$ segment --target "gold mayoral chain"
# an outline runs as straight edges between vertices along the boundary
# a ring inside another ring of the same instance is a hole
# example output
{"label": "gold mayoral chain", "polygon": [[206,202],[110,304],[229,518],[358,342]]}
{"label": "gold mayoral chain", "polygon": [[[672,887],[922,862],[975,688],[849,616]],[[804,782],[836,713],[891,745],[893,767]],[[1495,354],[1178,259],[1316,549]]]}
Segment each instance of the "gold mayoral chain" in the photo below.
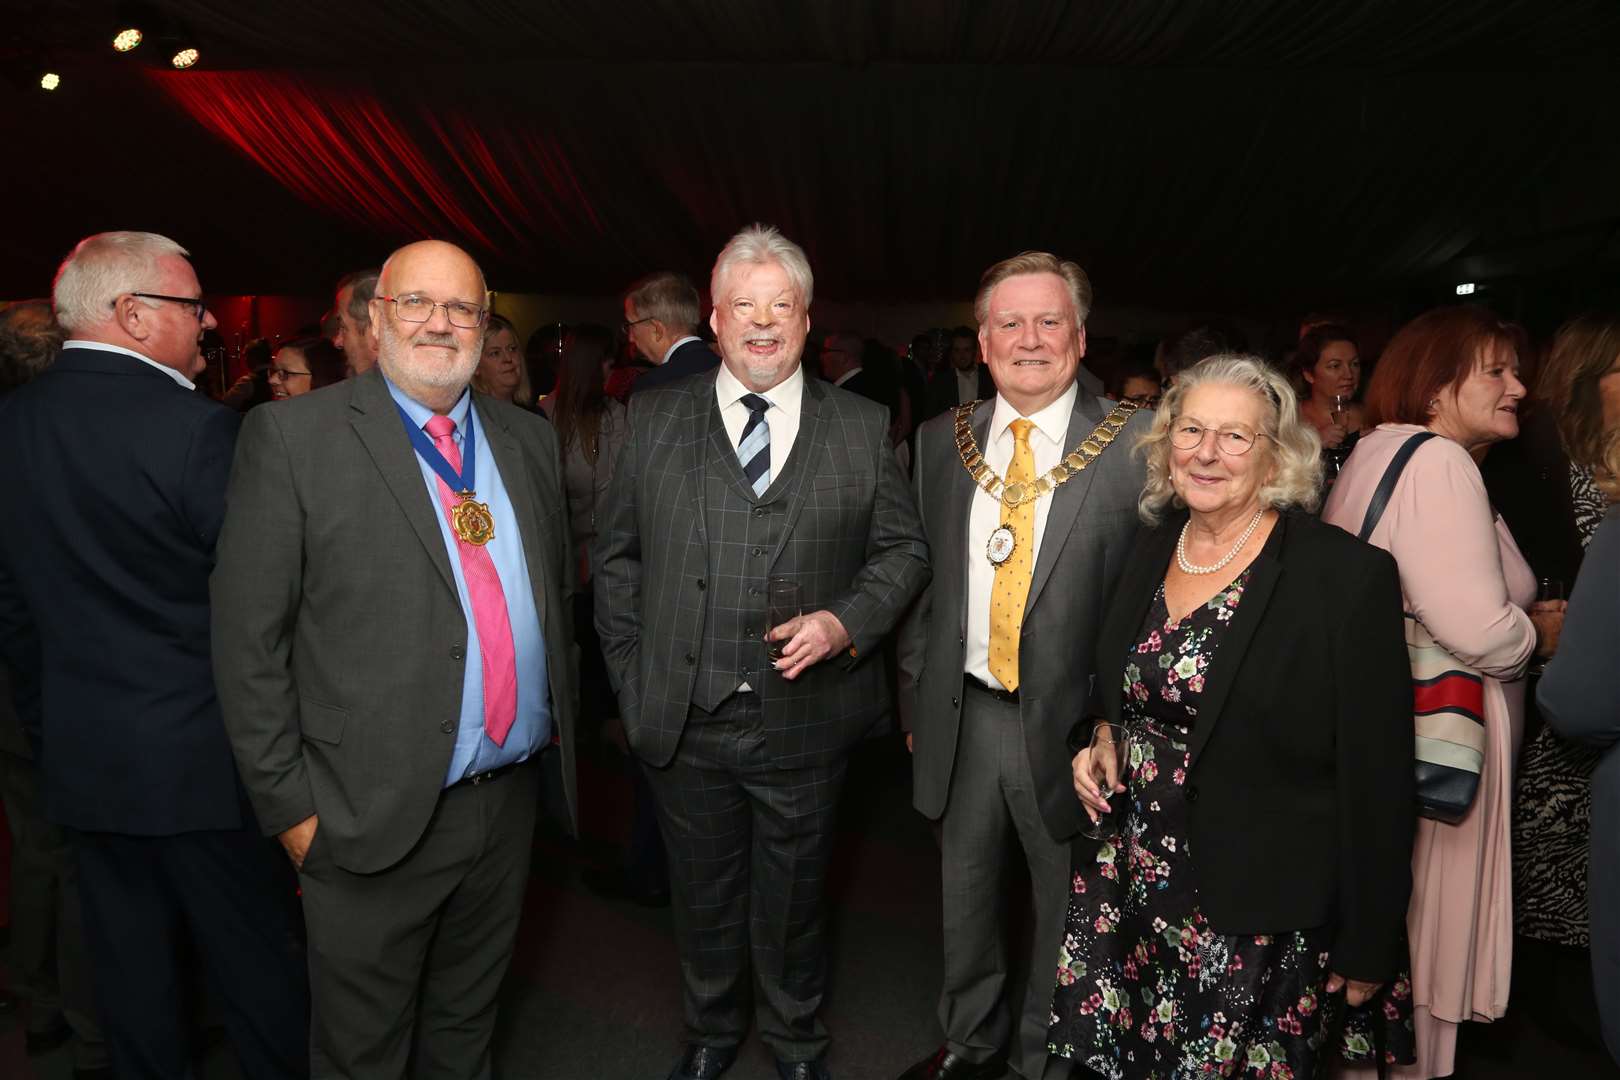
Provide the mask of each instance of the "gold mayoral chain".
{"label": "gold mayoral chain", "polygon": [[450,518],[452,529],[458,539],[471,545],[481,547],[489,543],[494,537],[494,522],[487,503],[476,501],[474,491],[463,490],[455,494],[460,501],[450,508]]}
{"label": "gold mayoral chain", "polygon": [[[959,405],[955,411],[955,441],[963,465],[976,485],[1007,508],[1012,509],[1048,494],[1097,460],[1128,423],[1130,416],[1141,407],[1132,401],[1122,401],[1060,462],[1041,476],[1030,482],[1016,481],[1008,483],[991,469],[980,450],[971,427],[971,417],[980,402],[974,401]],[[1010,525],[1003,524],[993,532],[987,548],[987,559],[998,567],[1010,557],[1016,545],[1016,537]]]}

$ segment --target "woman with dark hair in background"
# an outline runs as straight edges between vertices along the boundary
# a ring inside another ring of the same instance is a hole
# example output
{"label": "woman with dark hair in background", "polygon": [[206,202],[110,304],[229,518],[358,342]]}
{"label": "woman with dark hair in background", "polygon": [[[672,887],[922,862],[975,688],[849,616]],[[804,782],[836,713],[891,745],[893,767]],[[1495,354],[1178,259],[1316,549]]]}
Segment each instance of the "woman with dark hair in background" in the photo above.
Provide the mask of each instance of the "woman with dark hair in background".
{"label": "woman with dark hair in background", "polygon": [[1293,358],[1294,372],[1301,399],[1300,414],[1317,432],[1325,449],[1331,450],[1343,447],[1347,453],[1354,436],[1360,432],[1364,422],[1363,408],[1353,400],[1360,386],[1361,366],[1357,344],[1350,330],[1341,324],[1325,323],[1312,328],[1302,337]]}
{"label": "woman with dark hair in background", "polygon": [[267,373],[272,399],[279,401],[343,381],[345,374],[345,355],[324,337],[295,338],[283,344],[276,350]]}
{"label": "woman with dark hair in background", "polygon": [[536,411],[535,393],[530,384],[524,356],[519,347],[516,331],[512,323],[502,315],[491,313],[488,318],[480,360],[472,379],[474,389],[531,411]]}
{"label": "woman with dark hair in background", "polygon": [[[573,327],[564,337],[555,392],[542,399],[540,407],[555,425],[564,463],[564,479],[572,536],[577,548],[578,584],[574,599],[576,639],[580,652],[581,723],[601,725],[617,712],[595,626],[590,552],[597,533],[598,511],[628,434],[625,407],[605,392],[605,378],[618,346],[614,334],[603,326],[588,324]],[[622,747],[633,788],[634,810],[623,865],[586,870],[586,884],[600,894],[657,906],[668,904],[669,886],[651,793],[634,760]],[[598,730],[584,727],[579,737],[580,747],[599,746]]]}
{"label": "woman with dark hair in background", "polygon": [[[1620,429],[1620,316],[1588,315],[1567,322],[1556,335],[1537,379],[1534,399],[1521,421],[1521,437],[1493,448],[1482,465],[1486,487],[1550,600],[1559,598],[1574,581],[1610,499],[1595,481],[1607,437]],[[1599,1037],[1597,1011],[1591,990],[1587,877],[1592,808],[1591,786],[1600,751],[1568,741],[1543,723],[1535,701],[1536,674],[1532,673],[1526,712],[1525,746],[1519,761],[1513,816],[1513,900],[1518,998],[1548,1031],[1579,1042],[1596,1043]]]}

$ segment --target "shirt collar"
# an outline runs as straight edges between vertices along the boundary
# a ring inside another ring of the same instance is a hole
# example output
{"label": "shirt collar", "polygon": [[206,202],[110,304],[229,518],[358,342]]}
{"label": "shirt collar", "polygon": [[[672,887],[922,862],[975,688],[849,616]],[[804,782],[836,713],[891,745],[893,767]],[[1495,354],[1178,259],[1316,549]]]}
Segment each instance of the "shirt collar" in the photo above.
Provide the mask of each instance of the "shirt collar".
{"label": "shirt collar", "polygon": [[[419,429],[425,429],[428,422],[435,414],[431,409],[414,400],[387,377],[383,376],[386,387],[393,399]],[[447,415],[455,424],[455,435],[459,437],[463,435],[470,408],[470,392],[465,390]]]}
{"label": "shirt collar", "polygon": [[688,342],[695,341],[701,341],[701,339],[695,335],[687,335],[674,342],[666,351],[660,363],[667,364],[674,352]]}
{"label": "shirt collar", "polygon": [[[803,365],[797,365],[791,375],[769,390],[758,394],[774,406],[797,413],[803,389]],[[718,401],[722,410],[737,402],[743,396],[755,392],[742,384],[723,363],[717,368],[716,387]]]}
{"label": "shirt collar", "polygon": [[[1066,435],[1078,392],[1078,384],[1071,384],[1063,395],[1028,418],[1046,439],[1053,443],[1060,443]],[[1014,420],[1022,415],[998,393],[989,433],[989,442],[998,440]]]}
{"label": "shirt collar", "polygon": [[840,376],[834,381],[833,385],[842,387],[848,380],[864,370],[862,365],[858,365],[850,369]]}
{"label": "shirt collar", "polygon": [[124,347],[104,342],[75,339],[71,339],[63,342],[63,348],[80,348],[117,353],[132,357],[168,376],[179,385],[189,390],[195,390],[195,383],[176,369],[163,365],[140,353]]}

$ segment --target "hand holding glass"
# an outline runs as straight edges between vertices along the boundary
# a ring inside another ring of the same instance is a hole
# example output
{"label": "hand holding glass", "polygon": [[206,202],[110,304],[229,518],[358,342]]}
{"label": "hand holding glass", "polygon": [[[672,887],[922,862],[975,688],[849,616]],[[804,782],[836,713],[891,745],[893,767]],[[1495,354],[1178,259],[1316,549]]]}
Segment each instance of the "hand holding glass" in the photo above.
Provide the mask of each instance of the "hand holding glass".
{"label": "hand holding glass", "polygon": [[[802,603],[800,585],[795,581],[783,578],[772,578],[767,584],[766,633],[802,615]],[[782,660],[783,650],[789,639],[773,640],[766,636],[767,654],[772,661]]]}
{"label": "hand holding glass", "polygon": [[1088,749],[1075,756],[1073,765],[1074,783],[1091,823],[1080,831],[1089,838],[1101,839],[1118,834],[1122,824],[1119,808],[1125,804],[1123,799],[1114,804],[1115,797],[1126,792],[1125,781],[1129,760],[1129,731],[1124,725],[1100,721],[1094,727]]}

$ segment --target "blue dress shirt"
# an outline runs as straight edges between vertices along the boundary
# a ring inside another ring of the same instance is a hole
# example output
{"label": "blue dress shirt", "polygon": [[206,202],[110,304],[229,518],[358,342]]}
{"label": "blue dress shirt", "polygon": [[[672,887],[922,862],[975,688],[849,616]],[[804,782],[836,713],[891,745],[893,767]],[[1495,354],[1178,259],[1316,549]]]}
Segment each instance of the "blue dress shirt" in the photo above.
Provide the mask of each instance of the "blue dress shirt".
{"label": "blue dress shirt", "polygon": [[[525,760],[550,742],[552,727],[545,645],[515,512],[493,456],[486,430],[471,405],[470,391],[464,393],[447,415],[456,425],[453,439],[464,452],[466,423],[477,425],[475,469],[478,501],[487,503],[495,524],[495,536],[486,546],[502,585],[513,638],[517,680],[516,718],[504,746],[497,746],[484,732],[483,684],[481,651],[458,547],[439,496],[437,475],[418,453],[419,467],[440,527],[468,630],[462,698],[456,743],[445,783],[446,787],[470,775]],[[390,394],[411,420],[424,430],[434,413],[384,378]]]}

